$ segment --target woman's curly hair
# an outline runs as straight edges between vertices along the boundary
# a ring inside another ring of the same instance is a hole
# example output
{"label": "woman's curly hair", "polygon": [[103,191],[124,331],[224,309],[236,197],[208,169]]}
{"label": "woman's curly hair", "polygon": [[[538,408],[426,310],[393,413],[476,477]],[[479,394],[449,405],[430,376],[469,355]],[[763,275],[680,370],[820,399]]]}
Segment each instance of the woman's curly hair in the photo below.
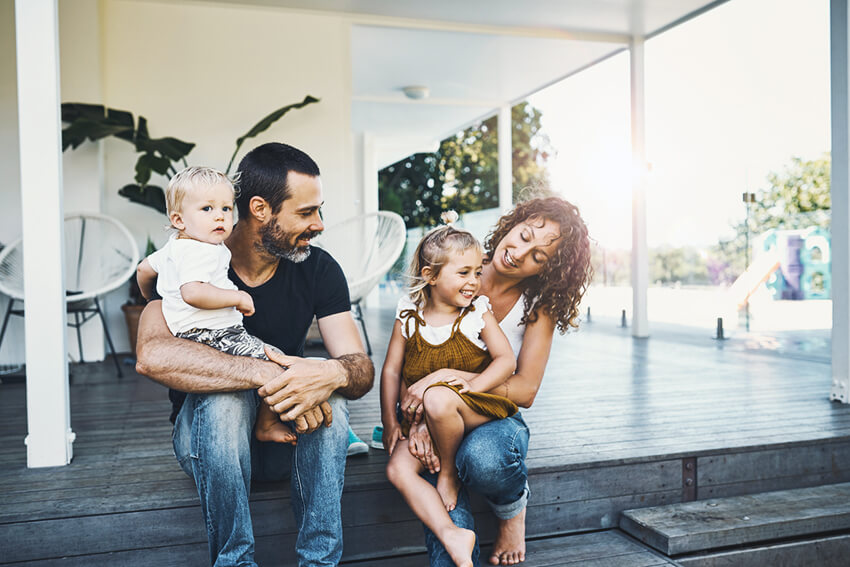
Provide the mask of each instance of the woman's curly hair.
{"label": "woman's curly hair", "polygon": [[576,206],[559,197],[550,196],[536,198],[517,204],[515,208],[501,217],[498,223],[485,242],[485,256],[492,261],[495,249],[508,232],[522,222],[542,226],[546,219],[559,225],[560,233],[556,251],[544,265],[540,273],[523,281],[524,311],[521,324],[534,323],[541,311],[554,319],[560,334],[565,333],[569,327],[578,327],[579,304],[592,276],[590,241],[587,228]]}

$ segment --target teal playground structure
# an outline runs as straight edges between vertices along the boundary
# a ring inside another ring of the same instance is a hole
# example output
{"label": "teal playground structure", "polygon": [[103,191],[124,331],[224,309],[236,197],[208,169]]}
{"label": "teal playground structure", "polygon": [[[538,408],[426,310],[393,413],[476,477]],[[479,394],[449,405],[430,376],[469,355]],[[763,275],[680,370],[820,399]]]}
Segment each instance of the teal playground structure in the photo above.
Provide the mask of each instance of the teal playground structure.
{"label": "teal playground structure", "polygon": [[765,283],[772,295],[773,299],[792,300],[813,299],[831,299],[831,268],[830,235],[828,231],[820,227],[811,227],[807,229],[793,230],[785,230],[771,229],[759,236],[754,244],[754,255],[757,260],[760,255],[778,256],[778,266],[772,263],[771,272]]}

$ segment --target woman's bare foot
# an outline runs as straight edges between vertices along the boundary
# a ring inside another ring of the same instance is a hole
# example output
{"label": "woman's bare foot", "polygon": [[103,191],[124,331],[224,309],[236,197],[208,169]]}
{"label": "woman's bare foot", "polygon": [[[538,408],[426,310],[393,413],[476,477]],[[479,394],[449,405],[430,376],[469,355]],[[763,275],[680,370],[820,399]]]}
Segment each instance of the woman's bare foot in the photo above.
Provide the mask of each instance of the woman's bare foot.
{"label": "woman's bare foot", "polygon": [[441,470],[438,475],[436,488],[447,511],[452,511],[456,507],[460,486],[461,484],[456,471],[450,472],[446,470]]}
{"label": "woman's bare foot", "polygon": [[453,526],[445,533],[442,542],[446,550],[457,567],[473,567],[472,554],[475,544],[476,537],[473,531],[466,529]]}
{"label": "woman's bare foot", "polygon": [[287,443],[295,445],[297,441],[297,437],[289,426],[278,420],[262,423],[259,419],[256,424],[254,433],[256,438],[260,441],[269,441],[281,443]]}
{"label": "woman's bare foot", "polygon": [[526,548],[525,543],[525,531],[526,507],[522,511],[512,518],[505,520],[499,520],[499,532],[495,541],[489,561],[491,565],[513,565],[524,561]]}

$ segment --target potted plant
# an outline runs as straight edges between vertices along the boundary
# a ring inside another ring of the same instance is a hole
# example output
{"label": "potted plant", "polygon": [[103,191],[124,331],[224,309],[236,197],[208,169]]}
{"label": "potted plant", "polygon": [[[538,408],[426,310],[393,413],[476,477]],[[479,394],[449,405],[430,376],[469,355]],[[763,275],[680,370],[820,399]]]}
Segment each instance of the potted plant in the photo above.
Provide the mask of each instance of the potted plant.
{"label": "potted plant", "polygon": [[[131,112],[82,103],[62,103],[62,121],[68,125],[62,130],[63,150],[77,148],[87,140],[95,141],[111,136],[131,143],[139,155],[135,165],[134,183],[123,186],[117,193],[136,203],[153,208],[166,214],[165,196],[162,187],[148,184],[154,173],[168,177],[177,173],[179,166],[188,167],[186,157],[196,145],[173,137],[151,138],[148,131],[147,121],[142,115],[136,120]],[[263,118],[245,134],[236,140],[236,147],[228,163],[225,173],[229,173],[243,142],[263,132],[290,111],[318,102],[317,98],[307,95],[301,102],[287,105],[276,110]],[[131,347],[134,357],[139,317],[145,303],[135,279],[131,278],[129,286],[129,299],[121,308],[125,315]],[[145,256],[156,250],[152,240],[148,237]]]}

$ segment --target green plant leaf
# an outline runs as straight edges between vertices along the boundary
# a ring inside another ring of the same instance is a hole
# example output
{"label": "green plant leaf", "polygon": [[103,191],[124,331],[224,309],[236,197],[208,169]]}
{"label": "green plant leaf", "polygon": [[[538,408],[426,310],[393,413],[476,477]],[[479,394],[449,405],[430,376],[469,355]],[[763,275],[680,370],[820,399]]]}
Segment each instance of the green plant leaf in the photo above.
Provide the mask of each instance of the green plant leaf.
{"label": "green plant leaf", "polygon": [[61,120],[69,123],[81,118],[92,120],[103,120],[106,115],[106,108],[102,105],[96,105],[81,103],[63,103],[61,106]]}
{"label": "green plant leaf", "polygon": [[149,185],[143,187],[134,184],[130,184],[123,187],[119,190],[119,194],[133,202],[153,208],[166,215],[166,208],[164,192],[160,187]]}
{"label": "green plant leaf", "polygon": [[125,125],[112,124],[104,121],[96,121],[86,118],[77,118],[66,127],[62,132],[63,151],[70,147],[75,149],[87,140],[96,141],[102,138],[113,136],[119,136],[124,133],[128,133],[132,136],[132,127],[128,129]]}
{"label": "green plant leaf", "polygon": [[116,137],[132,143],[135,136],[135,121],[132,113],[126,111],[107,108],[107,123],[122,125],[127,127],[127,131],[115,134]]}
{"label": "green plant leaf", "polygon": [[236,148],[229,162],[225,173],[229,173],[235,158],[244,141],[248,139],[256,136],[266,130],[278,120],[291,110],[302,108],[310,104],[319,102],[320,100],[310,95],[306,95],[302,102],[288,105],[278,109],[265,117],[252,127],[247,133],[236,140]]}
{"label": "green plant leaf", "polygon": [[78,103],[63,103],[61,107],[62,111],[62,120],[69,124],[63,131],[63,151],[69,147],[75,148],[82,144],[87,139],[93,141],[110,136],[114,136],[131,142],[134,134],[134,123],[132,113],[108,109],[101,105],[94,105]]}
{"label": "green plant leaf", "polygon": [[149,139],[149,135],[147,127],[147,121],[145,117],[139,115],[138,126],[136,132],[136,140],[143,139]]}
{"label": "green plant leaf", "polygon": [[152,171],[163,175],[167,174],[171,164],[170,160],[164,157],[158,156],[152,153],[147,153],[140,156],[137,161],[135,168],[136,173],[135,178],[138,184],[144,187],[150,179]]}
{"label": "green plant leaf", "polygon": [[136,150],[147,153],[156,153],[167,158],[171,161],[178,161],[182,159],[191,152],[195,145],[194,143],[188,143],[172,137],[168,137],[156,139],[145,138],[141,139],[137,137],[136,142]]}

